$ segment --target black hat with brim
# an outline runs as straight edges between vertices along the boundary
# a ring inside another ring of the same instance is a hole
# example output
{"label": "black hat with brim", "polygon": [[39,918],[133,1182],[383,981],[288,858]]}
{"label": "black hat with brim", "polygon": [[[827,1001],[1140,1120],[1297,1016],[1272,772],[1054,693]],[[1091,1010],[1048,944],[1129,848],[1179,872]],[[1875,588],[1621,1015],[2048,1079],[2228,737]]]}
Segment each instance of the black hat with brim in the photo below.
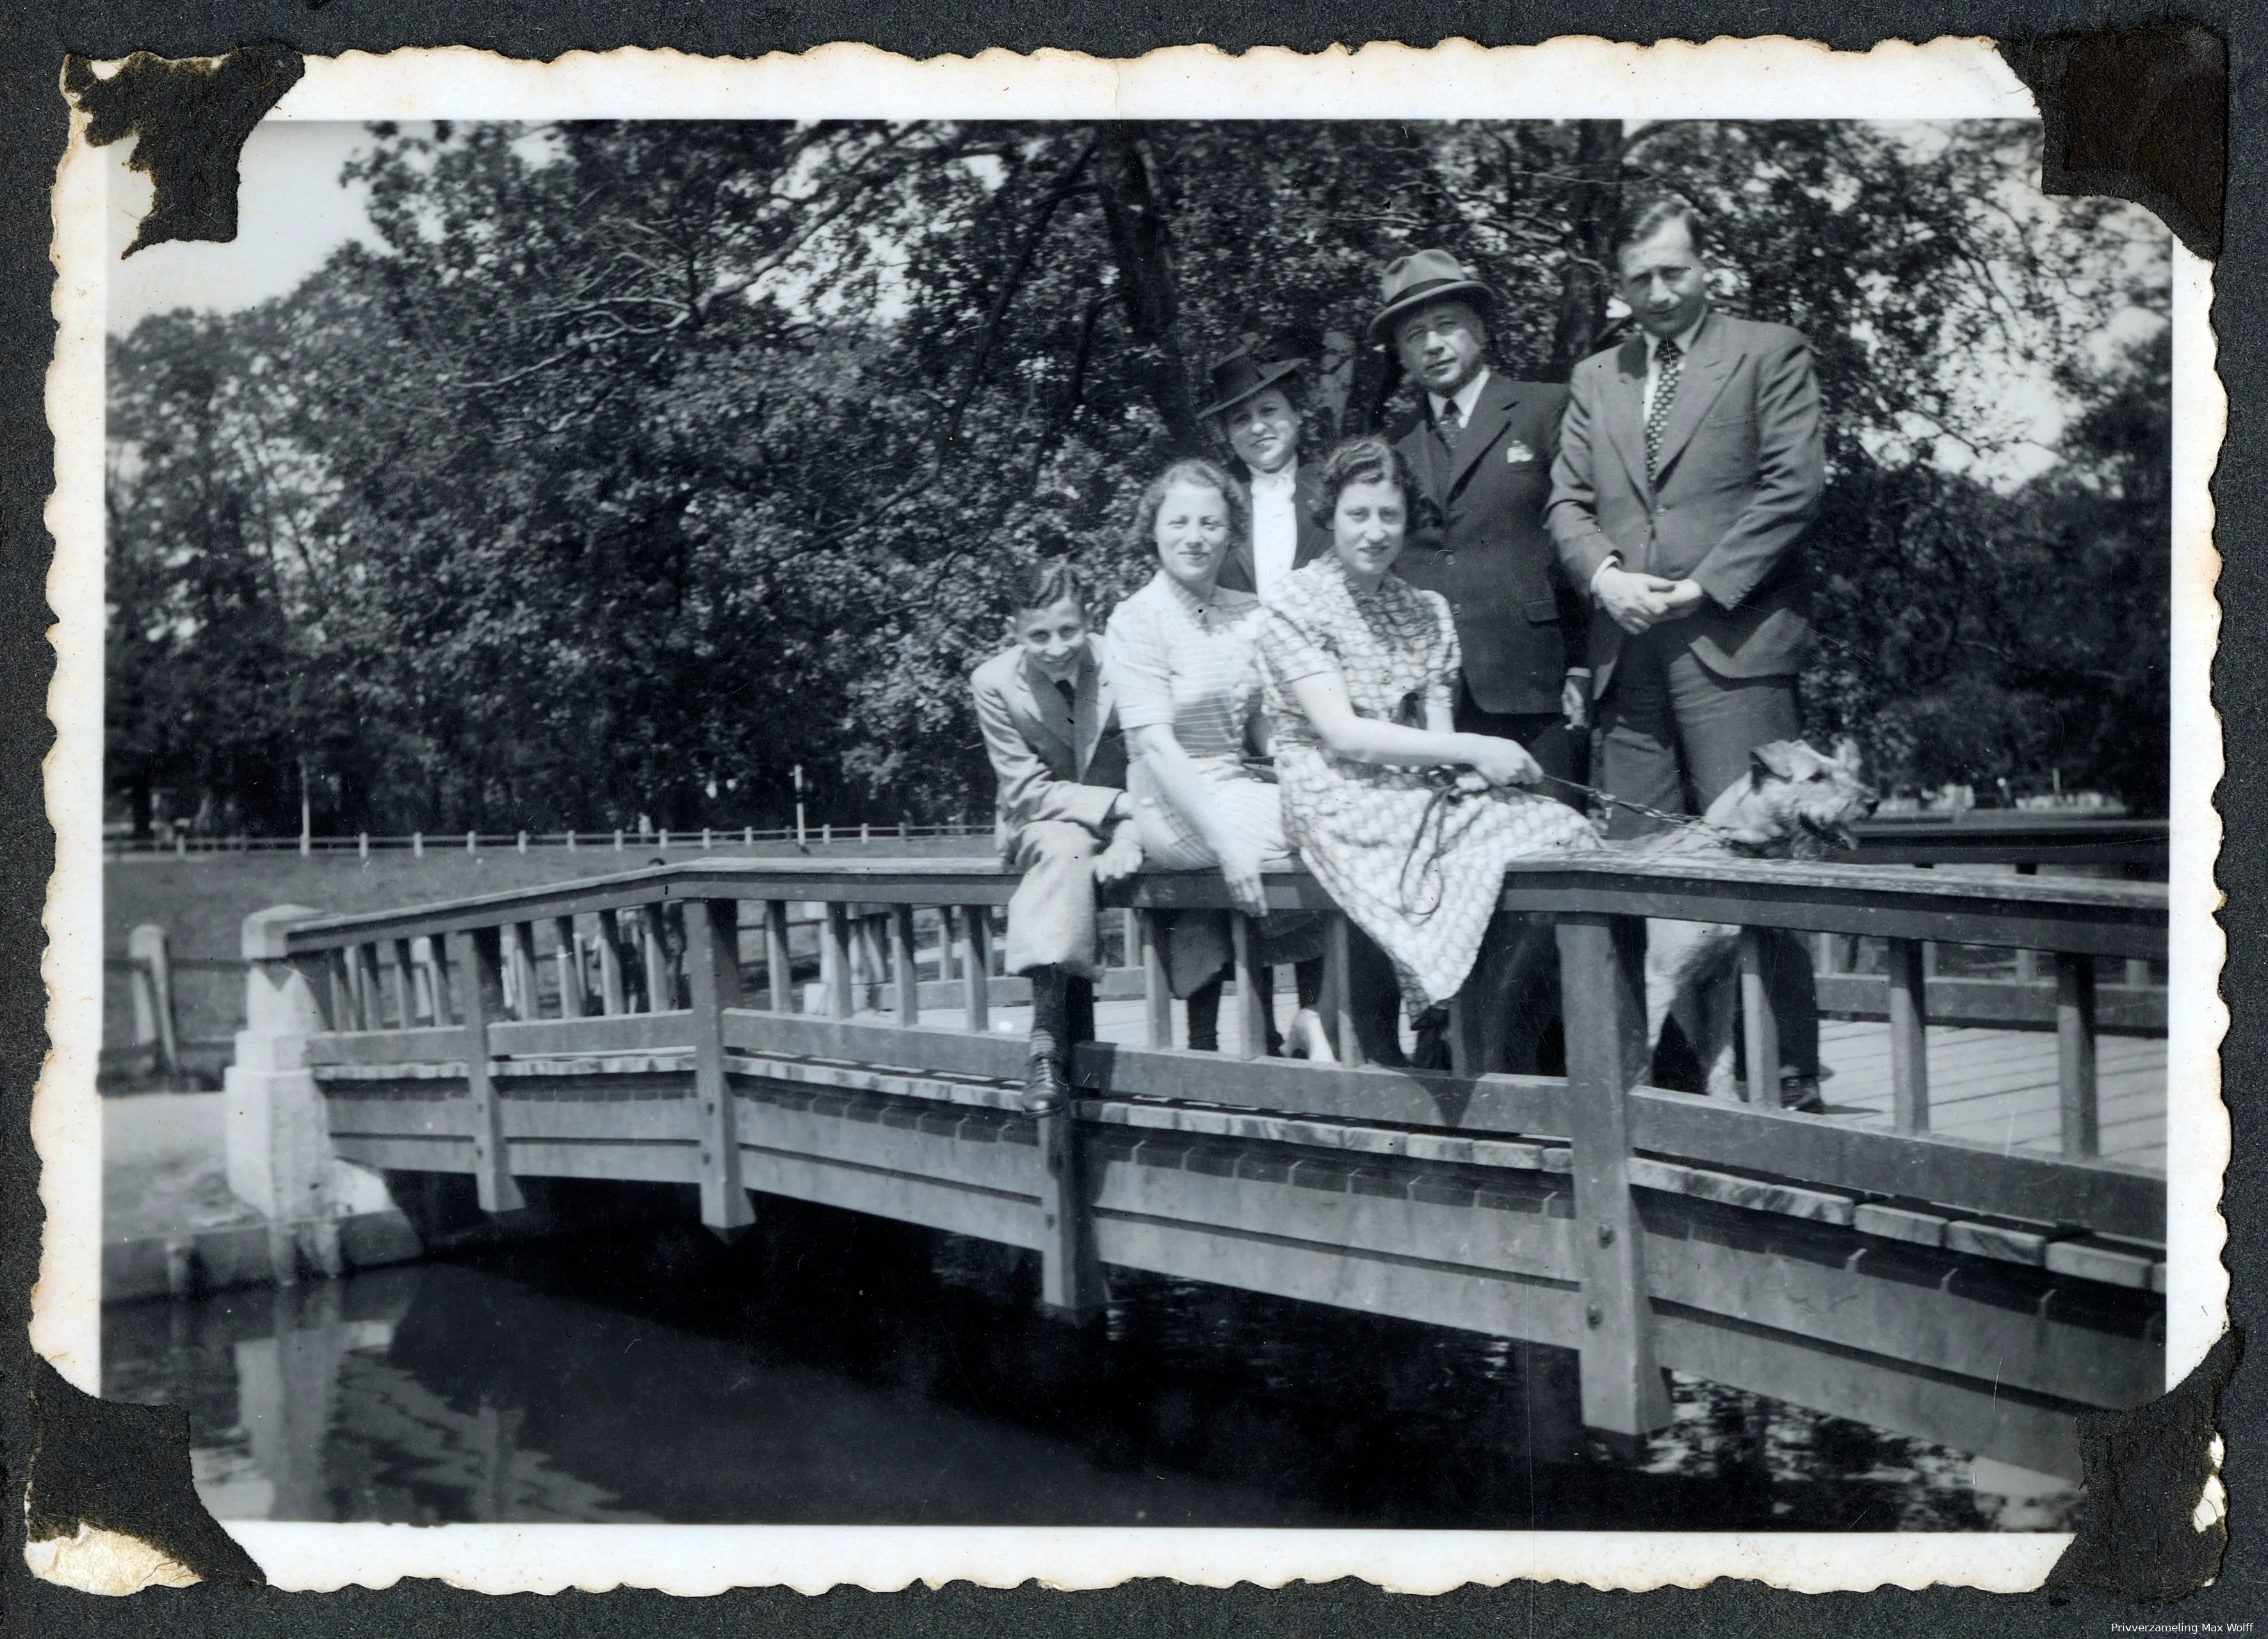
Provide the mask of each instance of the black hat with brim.
{"label": "black hat with brim", "polygon": [[1244,337],[1244,345],[1214,363],[1211,368],[1211,389],[1215,401],[1197,413],[1201,420],[1224,412],[1299,371],[1312,361],[1299,337],[1288,333],[1264,342],[1251,336]]}

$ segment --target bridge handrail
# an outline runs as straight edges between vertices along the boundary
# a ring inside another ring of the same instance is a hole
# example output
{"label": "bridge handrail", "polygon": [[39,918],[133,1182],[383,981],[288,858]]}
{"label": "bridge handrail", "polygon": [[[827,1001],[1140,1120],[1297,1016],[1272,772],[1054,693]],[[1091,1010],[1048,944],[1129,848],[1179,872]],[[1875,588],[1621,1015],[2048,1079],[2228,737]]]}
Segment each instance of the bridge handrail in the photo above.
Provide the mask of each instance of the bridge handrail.
{"label": "bridge handrail", "polygon": [[[1504,909],[1633,915],[2097,955],[2161,959],[2165,955],[2168,895],[2165,885],[2056,878],[1968,878],[1944,872],[1770,861],[1649,859],[1605,856],[1517,862],[1506,871]],[[728,860],[677,862],[561,884],[503,890],[394,910],[313,916],[276,928],[275,941],[245,954],[254,960],[659,902],[722,899],[932,907],[1005,906],[1018,875],[992,858]],[[1106,901],[1136,910],[1231,909],[1217,872],[1144,872]],[[1281,871],[1263,878],[1270,909],[1336,910],[1323,889],[1302,871]]]}
{"label": "bridge handrail", "polygon": [[[2167,890],[2161,885],[1750,861],[1606,856],[1525,861],[1506,872],[1503,908],[1555,915],[1568,1072],[1565,1079],[1478,1074],[1478,1023],[1453,1004],[1449,1076],[1364,1068],[1349,997],[1349,923],[1303,871],[1268,875],[1269,905],[1327,914],[1326,1007],[1345,1062],[1332,1068],[1264,1060],[1263,982],[1250,919],[1232,915],[1236,993],[1219,1055],[1176,1052],[1162,956],[1166,912],[1228,907],[1217,873],[1144,873],[1114,896],[1139,927],[1147,1047],[1081,1046],[1072,1077],[1088,1099],[1195,1100],[1270,1113],[1564,1139],[1580,1228],[1572,1239],[1583,1297],[1586,1422],[1627,1432],[1660,1425],[1662,1404],[1635,1195],[1663,1159],[1716,1168],[1734,1192],[1821,1186],[1951,1246],[1955,1230],[2024,1246],[2037,1262],[2058,1237],[2162,1241],[2166,1180],[2098,1158],[2094,959],[2160,958],[2167,943]],[[491,1212],[519,1205],[497,1077],[511,1057],[669,1052],[688,1066],[700,1128],[702,1217],[725,1233],[749,1222],[728,1055],[1012,1080],[1022,1045],[991,1031],[994,915],[1017,882],[996,860],[703,859],[398,910],[331,916],[289,906],[255,914],[244,926],[251,996],[303,996],[302,1062],[342,1066],[408,1064],[465,1083],[478,1199]],[[1929,1133],[1925,939],[2055,952],[2062,1154],[2014,1154]],[[1885,938],[1895,1128],[1885,1134],[1784,1111],[1764,929],[1820,930]],[[1647,1087],[1646,922],[1650,916],[1739,926],[1741,995],[1749,1069],[1746,1104],[1692,1098]],[[1079,1310],[1098,1285],[1078,1190],[1077,1109],[1039,1118],[1042,1290],[1050,1305]],[[801,1008],[787,936],[792,902],[822,905],[820,1005]],[[924,1024],[916,915],[934,912],[938,981],[963,1000],[964,1030]],[[770,1007],[751,1007],[742,994],[741,902],[755,900]],[[885,949],[897,983],[886,1016],[857,1018],[854,967],[880,980]],[[2102,1253],[2147,1268],[2147,1253]],[[556,964],[550,1005],[539,972]]]}

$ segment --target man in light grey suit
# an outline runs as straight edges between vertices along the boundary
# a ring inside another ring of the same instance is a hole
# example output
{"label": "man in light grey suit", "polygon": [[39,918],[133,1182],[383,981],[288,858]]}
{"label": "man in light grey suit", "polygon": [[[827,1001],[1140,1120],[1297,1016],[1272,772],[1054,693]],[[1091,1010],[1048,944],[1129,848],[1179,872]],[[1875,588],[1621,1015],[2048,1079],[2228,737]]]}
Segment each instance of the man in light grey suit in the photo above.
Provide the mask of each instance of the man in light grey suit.
{"label": "man in light grey suit", "polygon": [[1012,646],[977,667],[970,678],[976,715],[998,783],[996,835],[1004,860],[1023,873],[1008,907],[1005,967],[1032,979],[1034,1011],[1025,1106],[1037,1113],[1061,1108],[1066,1098],[1064,1065],[1071,1042],[1092,1033],[1090,981],[1096,973],[1097,886],[1130,876],[1142,863],[1126,788],[1127,753],[1103,665],[1103,637],[1089,631],[1083,592],[1071,568],[1059,560],[1038,569],[1020,592]]}
{"label": "man in light grey suit", "polygon": [[[1590,643],[1597,744],[1593,778],[1610,794],[1668,812],[1699,812],[1746,770],[1756,746],[1800,734],[1796,682],[1814,638],[1804,543],[1824,482],[1820,401],[1809,342],[1793,328],[1719,314],[1709,304],[1706,232],[1690,202],[1671,194],[1633,202],[1616,225],[1612,248],[1617,278],[1641,333],[1576,367],[1547,516],[1562,565],[1594,603]],[[1791,935],[1775,942],[1772,980],[1784,1050],[1798,1104],[1816,1104],[1816,1021],[1808,961]],[[1640,835],[1659,823],[1616,807],[1609,835]]]}

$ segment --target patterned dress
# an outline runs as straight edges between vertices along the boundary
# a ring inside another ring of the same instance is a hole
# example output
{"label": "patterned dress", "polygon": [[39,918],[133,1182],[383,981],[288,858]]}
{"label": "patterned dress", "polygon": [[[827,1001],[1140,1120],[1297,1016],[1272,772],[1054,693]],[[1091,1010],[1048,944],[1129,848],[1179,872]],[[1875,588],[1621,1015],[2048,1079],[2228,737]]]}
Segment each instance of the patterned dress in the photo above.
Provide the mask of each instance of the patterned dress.
{"label": "patterned dress", "polygon": [[1357,762],[1330,753],[1300,709],[1290,686],[1307,677],[1336,672],[1358,717],[1423,727],[1428,703],[1447,711],[1460,673],[1460,650],[1447,601],[1388,574],[1374,592],[1359,589],[1333,555],[1292,573],[1269,609],[1260,643],[1287,830],[1307,868],[1339,905],[1392,959],[1405,1002],[1413,1014],[1456,995],[1476,959],[1508,863],[1516,858],[1602,846],[1588,820],[1566,805],[1530,790],[1499,789],[1440,801],[1421,770]]}

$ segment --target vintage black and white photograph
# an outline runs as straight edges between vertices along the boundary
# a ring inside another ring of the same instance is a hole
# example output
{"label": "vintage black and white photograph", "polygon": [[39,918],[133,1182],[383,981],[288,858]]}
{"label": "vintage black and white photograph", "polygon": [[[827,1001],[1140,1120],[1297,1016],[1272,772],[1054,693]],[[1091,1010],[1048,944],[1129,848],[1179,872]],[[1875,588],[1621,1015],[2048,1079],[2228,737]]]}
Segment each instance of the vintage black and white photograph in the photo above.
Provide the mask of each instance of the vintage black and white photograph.
{"label": "vintage black and white photograph", "polygon": [[2220,1188],[2169,1134],[2169,1058],[2219,957],[2168,950],[2177,804],[2176,391],[2177,246],[2139,206],[2042,192],[2040,123],[2012,117],[1241,117],[1233,99],[1205,119],[1094,117],[269,118],[245,147],[236,242],[136,244],[150,182],[104,150],[100,712],[99,1392],[188,1410],[199,1496],[258,1553],[254,1522],[1072,1526],[1515,1532],[2059,1533],[2080,1505],[2079,1418],[2154,1400],[2168,1382],[2169,1191],[2208,1215]]}

